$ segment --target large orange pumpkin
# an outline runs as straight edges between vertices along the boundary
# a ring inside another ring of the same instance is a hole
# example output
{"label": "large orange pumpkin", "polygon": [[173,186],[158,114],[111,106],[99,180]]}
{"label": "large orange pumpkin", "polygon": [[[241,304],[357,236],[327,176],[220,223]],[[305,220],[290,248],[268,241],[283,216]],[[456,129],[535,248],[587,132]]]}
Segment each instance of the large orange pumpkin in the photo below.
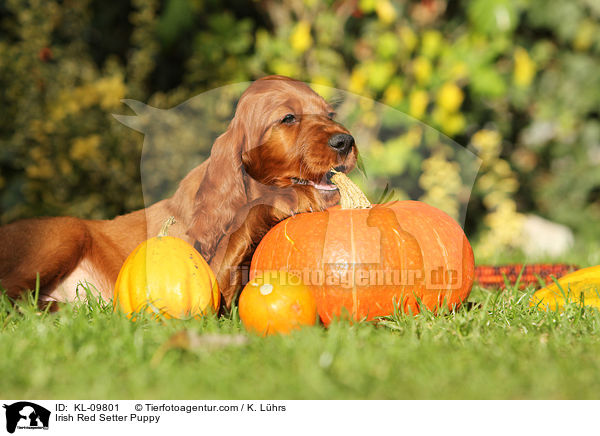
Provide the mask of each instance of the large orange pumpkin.
{"label": "large orange pumpkin", "polygon": [[301,276],[304,283],[309,285],[315,296],[318,312],[324,324],[328,325],[334,317],[347,313],[357,320],[389,315],[394,312],[394,303],[406,312],[419,312],[419,299],[429,310],[436,310],[444,304],[450,308],[458,307],[470,293],[474,276],[474,260],[471,247],[461,227],[445,213],[422,202],[410,201],[393,202],[365,208],[344,208],[345,192],[339,184],[343,207],[336,206],[323,212],[298,214],[283,221],[269,231],[257,247],[251,263],[250,278],[265,270],[283,270]]}
{"label": "large orange pumpkin", "polygon": [[208,264],[192,246],[181,239],[167,235],[168,226],[175,221],[171,218],[166,222],[158,236],[144,241],[128,256],[120,271],[115,285],[113,302],[115,310],[120,309],[130,316],[137,311],[144,310],[167,318],[200,317],[210,312],[217,311],[220,303],[220,295],[215,277]]}

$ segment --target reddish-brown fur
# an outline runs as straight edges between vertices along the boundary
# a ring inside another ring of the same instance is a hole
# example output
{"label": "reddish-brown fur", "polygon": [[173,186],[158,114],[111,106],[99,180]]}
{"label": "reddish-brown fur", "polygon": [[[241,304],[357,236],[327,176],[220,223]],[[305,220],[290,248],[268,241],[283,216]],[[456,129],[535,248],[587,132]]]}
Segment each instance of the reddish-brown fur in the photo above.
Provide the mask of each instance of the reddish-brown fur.
{"label": "reddish-brown fur", "polygon": [[[329,117],[333,109],[305,84],[282,76],[269,76],[253,83],[240,98],[235,115],[226,131],[215,141],[209,158],[185,177],[172,197],[141,210],[109,220],[85,220],[68,217],[28,219],[0,227],[0,284],[11,297],[17,297],[25,290],[34,289],[39,272],[41,295],[53,300],[52,291],[84,261],[98,277],[105,279],[107,286],[99,291],[109,300],[120,268],[127,255],[142,241],[157,234],[165,219],[173,214],[177,222],[169,232],[195,245],[216,274],[225,303],[229,306],[241,282],[240,265],[247,261],[257,243],[273,225],[292,214],[323,209],[338,202],[338,192],[318,189],[310,185],[293,183],[293,178],[305,179],[320,184],[331,167],[338,167],[348,171],[356,164],[356,147],[352,146],[348,153],[339,153],[327,144],[332,135],[349,132]],[[281,122],[287,114],[295,114],[295,122]]]}

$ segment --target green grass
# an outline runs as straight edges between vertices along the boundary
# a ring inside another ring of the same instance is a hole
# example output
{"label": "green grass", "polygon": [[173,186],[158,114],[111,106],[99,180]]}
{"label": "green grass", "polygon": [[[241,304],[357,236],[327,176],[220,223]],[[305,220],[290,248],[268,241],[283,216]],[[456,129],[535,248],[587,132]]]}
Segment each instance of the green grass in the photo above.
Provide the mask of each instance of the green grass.
{"label": "green grass", "polygon": [[565,399],[600,398],[600,314],[597,310],[569,305],[563,313],[543,312],[527,306],[530,293],[514,290],[491,292],[475,288],[466,306],[455,313],[393,316],[379,324],[337,322],[328,329],[321,327],[306,328],[287,337],[277,336],[264,338],[248,335],[247,343],[240,345],[175,347],[168,338],[184,329],[201,339],[206,332],[227,335],[246,334],[235,313],[230,318],[157,322],[145,318],[132,323],[124,315],[112,313],[112,307],[91,303],[64,306],[58,313],[41,313],[31,301],[12,306],[4,296],[0,300],[0,395],[5,398],[86,399],[191,399],[195,398],[234,399]]}

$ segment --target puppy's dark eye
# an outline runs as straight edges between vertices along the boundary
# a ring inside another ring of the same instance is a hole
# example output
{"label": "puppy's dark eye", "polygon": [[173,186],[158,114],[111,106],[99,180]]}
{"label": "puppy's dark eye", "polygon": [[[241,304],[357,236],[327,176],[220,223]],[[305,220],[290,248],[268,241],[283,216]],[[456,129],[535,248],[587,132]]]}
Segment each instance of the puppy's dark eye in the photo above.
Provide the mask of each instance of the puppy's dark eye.
{"label": "puppy's dark eye", "polygon": [[329,112],[328,114],[328,118],[333,120],[336,115],[336,113],[334,112]]}
{"label": "puppy's dark eye", "polygon": [[281,122],[285,124],[292,124],[296,121],[296,117],[292,114],[287,114],[282,120]]}

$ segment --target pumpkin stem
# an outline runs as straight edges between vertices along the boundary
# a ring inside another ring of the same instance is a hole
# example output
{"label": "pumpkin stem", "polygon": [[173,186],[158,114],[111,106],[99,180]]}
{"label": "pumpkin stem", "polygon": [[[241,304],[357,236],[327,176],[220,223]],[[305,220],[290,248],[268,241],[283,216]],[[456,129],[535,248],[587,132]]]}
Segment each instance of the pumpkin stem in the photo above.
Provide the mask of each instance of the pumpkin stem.
{"label": "pumpkin stem", "polygon": [[163,224],[160,231],[158,235],[158,237],[168,236],[168,230],[171,225],[173,225],[176,221],[174,217],[175,216],[170,216]]}
{"label": "pumpkin stem", "polygon": [[342,209],[366,209],[371,207],[371,204],[365,195],[356,184],[349,179],[347,175],[332,168],[332,171],[331,181],[338,187],[340,194],[340,204]]}

